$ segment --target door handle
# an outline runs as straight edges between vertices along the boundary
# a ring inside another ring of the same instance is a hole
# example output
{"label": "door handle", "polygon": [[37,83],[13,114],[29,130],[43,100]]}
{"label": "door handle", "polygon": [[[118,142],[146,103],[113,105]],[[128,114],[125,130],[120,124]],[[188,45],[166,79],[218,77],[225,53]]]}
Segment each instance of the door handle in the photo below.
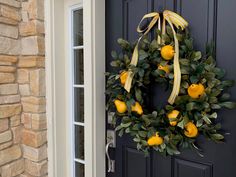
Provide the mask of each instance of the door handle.
{"label": "door handle", "polygon": [[113,147],[113,142],[108,142],[106,145],[106,154],[108,161],[108,172],[110,172],[114,173],[115,171],[115,160],[113,160],[110,158],[109,151],[109,147]]}

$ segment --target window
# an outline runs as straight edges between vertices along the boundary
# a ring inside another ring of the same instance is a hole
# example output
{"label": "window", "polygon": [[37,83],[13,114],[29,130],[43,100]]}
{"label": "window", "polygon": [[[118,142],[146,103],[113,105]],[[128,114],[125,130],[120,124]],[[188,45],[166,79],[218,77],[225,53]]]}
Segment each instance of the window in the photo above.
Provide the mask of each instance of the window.
{"label": "window", "polygon": [[72,148],[73,156],[73,177],[84,177],[85,166],[84,153],[84,96],[84,66],[83,43],[83,10],[81,7],[79,8],[72,9],[71,18],[71,33],[72,31],[71,40],[71,47],[72,45],[71,54],[72,66],[73,70],[72,75],[73,81],[72,86],[73,92],[72,100],[73,104],[72,113],[72,140],[73,144]]}

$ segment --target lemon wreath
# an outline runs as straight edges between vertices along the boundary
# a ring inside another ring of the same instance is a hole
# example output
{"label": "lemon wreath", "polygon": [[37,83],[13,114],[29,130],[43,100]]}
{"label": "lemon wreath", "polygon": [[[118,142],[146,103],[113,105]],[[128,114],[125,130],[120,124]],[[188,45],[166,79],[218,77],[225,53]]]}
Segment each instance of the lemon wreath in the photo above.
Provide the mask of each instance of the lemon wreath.
{"label": "lemon wreath", "polygon": [[[147,18],[152,18],[149,24],[145,29],[137,28],[141,35],[136,44],[134,45],[123,39],[118,39],[118,43],[122,49],[122,53],[118,55],[114,50],[112,53],[113,60],[110,65],[114,68],[114,72],[107,73],[107,84],[106,93],[108,98],[107,103],[108,112],[115,112],[113,116],[116,129],[121,137],[125,133],[129,134],[133,137],[133,141],[137,143],[137,149],[148,153],[151,148],[166,155],[170,155],[179,154],[182,148],[191,148],[199,150],[196,144],[197,137],[201,135],[216,142],[224,141],[224,136],[221,130],[221,125],[217,119],[217,111],[223,108],[227,108],[231,109],[235,108],[235,103],[230,101],[230,94],[226,93],[226,89],[233,86],[233,80],[224,80],[225,71],[217,66],[213,56],[212,47],[207,47],[207,51],[204,55],[199,51],[194,50],[193,41],[186,27],[188,24],[182,17],[175,13],[167,10],[160,14],[155,12],[145,15],[140,23]],[[148,101],[150,87],[154,82],[166,86],[172,91],[167,103],[164,107],[154,110],[150,110],[150,105]],[[151,41],[147,35],[153,28],[157,38]]]}

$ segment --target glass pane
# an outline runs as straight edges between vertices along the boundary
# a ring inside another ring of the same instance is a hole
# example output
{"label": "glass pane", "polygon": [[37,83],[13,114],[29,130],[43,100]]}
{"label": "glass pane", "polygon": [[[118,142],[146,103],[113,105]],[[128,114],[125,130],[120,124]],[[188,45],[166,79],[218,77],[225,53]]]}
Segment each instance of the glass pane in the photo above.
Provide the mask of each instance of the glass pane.
{"label": "glass pane", "polygon": [[84,58],[83,53],[83,49],[78,49],[80,50],[74,50],[74,84],[83,84],[84,82],[84,61],[83,63]]}
{"label": "glass pane", "polygon": [[74,100],[75,98],[74,103],[75,101],[74,105],[74,109],[75,111],[74,116],[75,116],[74,118],[75,122],[82,122],[83,124],[84,120],[84,88],[74,88]]}
{"label": "glass pane", "polygon": [[84,165],[77,162],[75,162],[75,177],[84,177],[85,176],[84,169]]}
{"label": "glass pane", "polygon": [[82,126],[75,125],[75,158],[84,160],[84,127]]}
{"label": "glass pane", "polygon": [[78,9],[79,10],[75,10],[73,13],[73,22],[74,28],[73,26],[74,36],[74,46],[79,46],[83,45],[83,9]]}

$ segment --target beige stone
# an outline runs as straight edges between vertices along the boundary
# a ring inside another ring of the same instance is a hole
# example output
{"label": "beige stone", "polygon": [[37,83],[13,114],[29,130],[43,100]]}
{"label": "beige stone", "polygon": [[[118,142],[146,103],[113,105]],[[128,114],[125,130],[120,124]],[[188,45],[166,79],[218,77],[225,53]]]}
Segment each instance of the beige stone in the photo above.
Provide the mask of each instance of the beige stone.
{"label": "beige stone", "polygon": [[18,84],[2,84],[4,85],[0,85],[0,95],[4,95],[17,94],[18,92]]}
{"label": "beige stone", "polygon": [[8,131],[6,131],[2,133],[0,133],[0,144],[3,143],[7,142],[11,140],[12,140],[12,133],[9,129]]}
{"label": "beige stone", "polygon": [[0,151],[9,147],[14,143],[11,141],[10,141],[2,144],[0,144]]}
{"label": "beige stone", "polygon": [[20,114],[21,110],[21,104],[11,104],[9,105],[0,105],[0,118],[5,118]]}
{"label": "beige stone", "polygon": [[0,66],[12,66],[13,64],[14,63],[8,62],[6,62],[0,61]]}
{"label": "beige stone", "polygon": [[15,127],[20,125],[21,121],[20,115],[17,115],[10,117],[10,125],[11,127]]}
{"label": "beige stone", "polygon": [[21,98],[23,109],[24,112],[35,113],[44,113],[46,110],[46,99],[43,97],[23,97]]}
{"label": "beige stone", "polygon": [[16,26],[12,26],[4,24],[0,24],[0,35],[3,36],[12,38],[16,38],[14,39],[18,38],[18,28]]}
{"label": "beige stone", "polygon": [[22,21],[24,22],[28,22],[29,20],[28,12],[24,10],[21,11],[22,17]]}
{"label": "beige stone", "polygon": [[42,176],[47,174],[48,162],[45,160],[41,162],[38,163],[30,161],[31,160],[25,159],[25,171],[31,175],[36,176]]}
{"label": "beige stone", "polygon": [[11,83],[15,81],[15,75],[12,73],[0,73],[0,84],[7,83]]}
{"label": "beige stone", "polygon": [[2,168],[1,177],[11,177],[19,175],[24,172],[24,159],[20,159],[18,160],[13,162],[9,164],[3,166]]}
{"label": "beige stone", "polygon": [[44,113],[42,114],[32,114],[31,121],[32,129],[35,130],[43,130],[47,129],[47,123],[46,114]]}
{"label": "beige stone", "polygon": [[5,37],[0,36],[0,54],[15,55],[19,55],[21,51],[21,45],[20,40],[13,39]]}
{"label": "beige stone", "polygon": [[44,1],[40,0],[29,0],[28,8],[29,18],[32,19],[36,19],[43,20],[44,18]]}
{"label": "beige stone", "polygon": [[16,71],[16,67],[14,66],[0,66],[0,72],[7,73],[14,73]]}
{"label": "beige stone", "polygon": [[0,166],[13,161],[14,160],[18,159],[20,158],[22,154],[21,149],[19,145],[15,145],[7,149],[0,151]]}
{"label": "beige stone", "polygon": [[18,23],[18,21],[14,20],[4,17],[0,16],[0,23],[11,25],[15,25],[15,27]]}
{"label": "beige stone", "polygon": [[0,96],[0,105],[3,104],[4,104],[19,103],[20,101],[20,95],[10,95],[6,96]]}
{"label": "beige stone", "polygon": [[17,72],[17,82],[21,84],[29,83],[29,70],[25,69],[18,69]]}
{"label": "beige stone", "polygon": [[29,146],[34,147],[35,147],[35,148],[40,146],[47,142],[47,131],[40,131],[36,132],[31,130],[26,130],[25,128],[22,132],[22,143]]}
{"label": "beige stone", "polygon": [[31,20],[33,21],[24,22],[20,23],[20,24],[19,28],[21,36],[31,36],[33,35],[44,34],[44,23],[40,21],[36,20]]}
{"label": "beige stone", "polygon": [[3,5],[2,6],[1,4],[0,9],[1,16],[12,19],[13,20],[19,21],[21,20],[21,16],[19,10],[15,8]]}
{"label": "beige stone", "polygon": [[32,114],[30,113],[22,113],[22,117],[21,115],[22,119],[22,123],[23,123],[25,128],[27,129],[31,129],[32,127]]}
{"label": "beige stone", "polygon": [[45,44],[44,37],[36,36],[29,36],[31,37],[26,37],[22,38],[21,42],[22,48],[22,55],[44,55],[45,53]]}
{"label": "beige stone", "polygon": [[3,4],[11,6],[18,8],[22,7],[21,6],[21,3],[15,0],[0,0],[0,4]]}
{"label": "beige stone", "polygon": [[4,55],[0,55],[0,61],[6,62],[10,62],[15,63],[17,62],[17,57],[15,56]]}
{"label": "beige stone", "polygon": [[40,148],[34,148],[29,146],[23,145],[22,144],[23,152],[23,157],[32,161],[36,162],[44,160],[47,158],[47,146],[45,143],[45,145],[38,147]]}
{"label": "beige stone", "polygon": [[19,87],[20,95],[23,96],[30,96],[30,88],[29,84],[20,84]]}
{"label": "beige stone", "polygon": [[34,96],[45,96],[46,94],[45,77],[45,70],[43,69],[36,69],[38,70],[34,70],[30,71],[30,86],[31,94]]}
{"label": "beige stone", "polygon": [[13,134],[13,143],[16,144],[20,143],[21,141],[21,137],[22,127],[20,126],[16,127],[12,127],[11,129]]}
{"label": "beige stone", "polygon": [[44,67],[45,65],[45,59],[44,57],[36,56],[27,56],[25,57],[21,57],[19,58],[18,67],[30,68],[33,67]]}
{"label": "beige stone", "polygon": [[0,133],[5,131],[8,130],[9,126],[9,122],[8,119],[0,119]]}

